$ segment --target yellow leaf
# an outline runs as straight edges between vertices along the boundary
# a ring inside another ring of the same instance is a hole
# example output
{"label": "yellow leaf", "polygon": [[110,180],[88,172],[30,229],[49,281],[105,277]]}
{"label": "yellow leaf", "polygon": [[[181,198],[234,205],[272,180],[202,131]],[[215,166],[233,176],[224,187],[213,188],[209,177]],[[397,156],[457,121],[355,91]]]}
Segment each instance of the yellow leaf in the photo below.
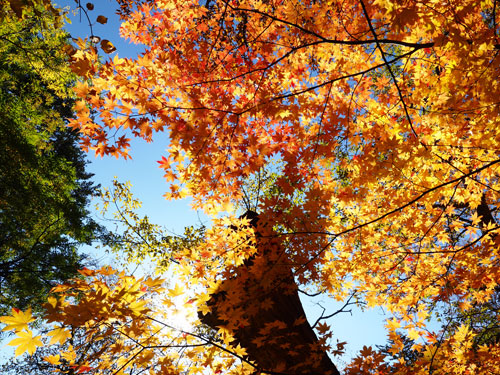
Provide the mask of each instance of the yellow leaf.
{"label": "yellow leaf", "polygon": [[17,334],[19,337],[12,340],[8,345],[11,346],[18,346],[15,350],[15,356],[19,356],[27,351],[31,356],[35,351],[37,346],[43,346],[41,339],[40,341],[41,336],[33,337],[32,331],[28,330],[26,331],[18,332]]}
{"label": "yellow leaf", "polygon": [[424,351],[423,354],[423,359],[428,362],[430,362],[433,358],[434,357],[436,352],[436,348],[433,346],[427,346]]}
{"label": "yellow leaf", "polygon": [[30,307],[25,313],[17,309],[13,308],[12,311],[12,316],[6,316],[0,317],[0,322],[8,325],[2,329],[2,331],[13,330],[17,332],[24,329],[28,329],[28,323],[29,323],[35,320],[32,316]]}
{"label": "yellow leaf", "polygon": [[408,332],[408,337],[413,340],[417,340],[421,337],[420,336],[419,332],[414,329],[409,329]]}
{"label": "yellow leaf", "polygon": [[128,306],[131,311],[132,311],[134,315],[139,316],[143,314],[145,309],[145,304],[146,306],[147,301],[141,300],[137,301],[135,301],[129,304]]}
{"label": "yellow leaf", "polygon": [[175,289],[169,289],[168,291],[168,295],[172,297],[176,297],[181,295],[184,293],[184,289],[177,284],[176,284],[174,288]]}
{"label": "yellow leaf", "polygon": [[[198,306],[198,311],[203,315],[205,315],[211,312],[211,308],[206,304],[200,304],[202,305]],[[167,306],[168,308],[168,305]]]}
{"label": "yellow leaf", "polygon": [[49,336],[53,336],[52,337],[50,341],[50,344],[54,344],[58,341],[61,345],[62,344],[68,339],[72,337],[71,333],[67,330],[61,327],[55,329],[48,333]]}
{"label": "yellow leaf", "polygon": [[76,358],[76,355],[74,349],[72,345],[69,345],[67,351],[61,354],[61,357],[67,361],[71,364],[73,364]]}
{"label": "yellow leaf", "polygon": [[429,315],[428,311],[427,311],[422,307],[420,306],[417,313],[418,319],[421,321],[425,320]]}
{"label": "yellow leaf", "polygon": [[[171,306],[175,306],[175,304],[172,300],[168,298],[164,298],[163,300],[162,298],[162,303],[168,308],[173,307]],[[209,309],[208,312],[210,311]]]}
{"label": "yellow leaf", "polygon": [[393,319],[387,321],[386,326],[387,327],[389,331],[393,331],[400,327],[401,325],[397,319],[393,318]]}
{"label": "yellow leaf", "polygon": [[247,353],[246,350],[243,348],[238,344],[237,346],[233,348],[233,352],[236,356],[243,357],[248,354]]}
{"label": "yellow leaf", "polygon": [[144,284],[149,287],[155,287],[160,286],[164,283],[164,279],[158,277],[156,278],[149,278],[144,281]]}
{"label": "yellow leaf", "polygon": [[463,342],[469,334],[470,332],[468,326],[462,324],[455,333],[454,335],[454,339],[458,342]]}
{"label": "yellow leaf", "polygon": [[280,111],[279,115],[282,119],[286,117],[288,117],[293,113],[288,110],[286,110],[281,112]]}
{"label": "yellow leaf", "polygon": [[46,361],[53,365],[57,365],[61,363],[60,360],[60,355],[58,354],[56,355],[52,355],[44,357],[42,358]]}
{"label": "yellow leaf", "polygon": [[51,293],[59,293],[64,292],[71,288],[71,287],[67,285],[60,284],[51,289]]}
{"label": "yellow leaf", "polygon": [[49,296],[48,299],[48,305],[49,303],[52,307],[56,307],[58,301],[57,300],[55,297]]}

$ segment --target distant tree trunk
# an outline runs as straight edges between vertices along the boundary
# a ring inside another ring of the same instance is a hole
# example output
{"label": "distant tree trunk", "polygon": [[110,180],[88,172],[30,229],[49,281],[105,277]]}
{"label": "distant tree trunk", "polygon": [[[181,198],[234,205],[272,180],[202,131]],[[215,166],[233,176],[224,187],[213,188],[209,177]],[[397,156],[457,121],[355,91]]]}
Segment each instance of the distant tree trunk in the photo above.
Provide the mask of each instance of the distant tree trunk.
{"label": "distant tree trunk", "polygon": [[496,222],[490,209],[486,200],[486,197],[484,193],[481,198],[481,202],[477,208],[477,215],[481,217],[481,219],[480,224],[482,228],[487,228],[489,224],[496,224]]}
{"label": "distant tree trunk", "polygon": [[208,304],[211,308],[211,312],[205,315],[200,314],[201,321],[215,329],[221,326],[232,330],[237,343],[246,350],[248,359],[262,371],[291,374],[313,375],[318,374],[338,375],[339,372],[326,353],[324,347],[307,321],[298,294],[298,289],[293,276],[288,258],[279,241],[273,234],[272,228],[268,228],[260,222],[256,213],[249,211],[243,216],[251,220],[250,224],[255,228],[257,234],[255,240],[259,252],[237,269],[235,276],[225,280],[216,292],[212,294]]}

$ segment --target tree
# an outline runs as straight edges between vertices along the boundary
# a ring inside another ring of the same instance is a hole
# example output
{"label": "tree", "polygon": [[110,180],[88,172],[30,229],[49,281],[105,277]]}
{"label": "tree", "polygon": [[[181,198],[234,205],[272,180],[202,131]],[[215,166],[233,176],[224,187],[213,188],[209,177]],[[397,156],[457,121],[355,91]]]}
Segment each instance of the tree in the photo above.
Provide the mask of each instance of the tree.
{"label": "tree", "polygon": [[[193,205],[216,217],[203,245],[184,250],[179,256],[178,277],[195,290],[194,302],[204,314],[212,311],[206,303],[224,280],[230,280],[252,256],[266,264],[265,249],[259,248],[256,234],[247,221],[236,218],[231,206],[241,204],[244,184],[273,162],[275,194],[260,196],[256,210],[274,231],[271,237],[283,250],[279,259],[288,266],[299,286],[314,288],[340,301],[355,291],[370,306],[383,306],[392,316],[387,323],[391,354],[405,348],[398,330],[419,343],[413,345],[416,361],[405,366],[403,355],[397,373],[498,374],[500,347],[493,339],[475,346],[476,327],[465,322],[451,331],[431,332],[425,320],[446,304],[453,304],[465,315],[478,305],[493,306],[499,279],[498,232],[498,114],[499,27],[496,1],[409,1],[399,4],[384,0],[310,1],[266,0],[264,1],[119,1],[124,22],[121,35],[146,48],[136,59],[113,57],[102,62],[95,48],[81,48],[73,57],[73,67],[90,80],[77,84],[77,118],[69,123],[83,135],[83,148],[96,150],[96,154],[128,157],[128,138],[132,135],[151,142],[159,131],[169,135],[168,152],[159,163],[171,185],[167,198],[193,197]],[[193,373],[203,364],[215,370],[276,372],[280,370],[258,367],[239,346],[228,349],[235,331],[253,311],[239,311],[249,305],[238,304],[246,290],[236,285],[223,308],[241,319],[220,328],[218,341],[185,342]],[[383,353],[365,347],[347,368],[347,373],[382,373],[388,368]],[[278,334],[288,326],[278,319],[265,328]],[[161,358],[172,363],[174,357],[165,350],[164,357],[154,357],[157,367]],[[326,325],[317,328],[328,337],[331,333]],[[212,350],[192,349],[210,343]],[[148,344],[142,350],[157,348]]]}
{"label": "tree", "polygon": [[175,254],[186,248],[192,248],[204,241],[205,228],[203,225],[186,227],[182,235],[174,235],[166,229],[157,224],[151,222],[147,215],[141,217],[136,211],[143,205],[141,201],[133,196],[130,182],[121,183],[115,179],[112,182],[112,188],[101,188],[96,207],[104,220],[113,223],[113,227],[103,239],[102,244],[105,248],[116,255],[122,264],[141,264],[151,262],[155,265],[154,272],[159,273],[167,272],[171,263],[175,261]]}
{"label": "tree", "polygon": [[54,346],[49,346],[50,342],[55,342],[61,338],[65,338],[65,332],[60,330],[55,332],[45,327],[44,333],[54,332],[53,336],[46,340],[46,346],[39,348],[30,356],[21,357],[0,366],[2,373],[6,375],[36,374],[39,375],[50,375],[59,372],[72,375],[76,374],[83,362],[87,357],[98,356],[100,350],[104,347],[115,344],[117,338],[116,335],[108,335],[105,337],[94,337],[95,341],[87,342],[88,332],[82,328],[71,331],[71,344],[69,340],[62,345],[62,349],[66,351],[72,347],[76,349],[76,356],[61,356],[61,348]]}
{"label": "tree", "polygon": [[10,9],[8,3],[1,7],[2,23],[0,30],[0,148],[0,280],[0,309],[4,314],[14,307],[24,309],[32,304],[35,309],[45,302],[49,290],[55,285],[77,274],[77,270],[85,264],[84,257],[77,252],[78,246],[84,243],[89,244],[101,229],[86,211],[90,198],[95,192],[95,185],[89,180],[92,175],[85,170],[86,160],[78,145],[78,133],[66,127],[67,120],[73,116],[74,97],[72,93],[75,77],[69,68],[67,55],[64,49],[68,42],[67,34],[56,24],[61,15],[56,15],[42,8],[23,12],[24,19],[19,19]]}

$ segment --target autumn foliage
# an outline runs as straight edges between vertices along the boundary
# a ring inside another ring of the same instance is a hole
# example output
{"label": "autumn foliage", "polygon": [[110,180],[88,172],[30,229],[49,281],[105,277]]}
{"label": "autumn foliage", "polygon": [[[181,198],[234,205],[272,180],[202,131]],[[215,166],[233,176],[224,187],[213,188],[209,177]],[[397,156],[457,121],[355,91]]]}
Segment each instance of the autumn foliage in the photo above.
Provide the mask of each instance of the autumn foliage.
{"label": "autumn foliage", "polygon": [[[81,132],[84,147],[99,154],[129,157],[129,139],[132,135],[152,142],[160,133],[168,151],[159,162],[170,185],[169,199],[192,197],[194,206],[215,217],[201,244],[170,253],[177,277],[192,287],[187,304],[207,314],[211,309],[206,303],[224,280],[231,279],[250,256],[265,262],[248,221],[236,219],[238,206],[254,209],[274,228],[272,236],[283,248],[280,260],[288,266],[298,284],[342,302],[354,292],[370,306],[382,306],[388,311],[387,330],[394,356],[403,348],[402,333],[415,341],[416,360],[408,364],[402,359],[390,363],[383,353],[367,347],[344,370],[350,374],[494,374],[500,372],[500,346],[498,338],[498,310],[492,302],[499,294],[500,266],[497,210],[499,203],[499,103],[500,45],[497,1],[397,1],[375,0],[311,1],[268,0],[260,1],[120,1],[123,19],[121,36],[144,47],[144,52],[135,58],[120,58],[119,53],[101,62],[96,48],[82,47],[73,57],[73,68],[86,78],[77,85],[76,117],[70,125]],[[64,300],[52,300],[47,317],[62,324],[89,327],[89,339],[108,330],[126,329],[123,340],[84,364],[99,373],[135,373],[137,366],[158,373],[204,372],[207,367],[214,373],[252,373],[256,366],[241,347],[232,345],[232,332],[243,320],[221,328],[214,338],[198,332],[163,333],[159,309],[142,310],[142,286],[154,287],[145,281],[132,282],[121,274],[116,289],[125,282],[135,286],[128,298],[129,310],[90,309],[80,321],[70,317]],[[109,284],[102,286],[98,270],[87,281],[60,287],[56,292],[80,291],[83,299],[75,299],[83,308],[88,298],[104,301],[118,295]],[[460,325],[446,324],[435,332],[428,327],[428,318],[447,310],[449,322],[462,319]],[[225,308],[229,311],[241,308],[236,302],[246,290],[234,288]],[[327,344],[330,333],[326,324],[319,333]],[[126,359],[113,359],[120,353],[130,353]],[[256,311],[241,311],[240,319]],[[480,318],[493,324],[475,324]]]}

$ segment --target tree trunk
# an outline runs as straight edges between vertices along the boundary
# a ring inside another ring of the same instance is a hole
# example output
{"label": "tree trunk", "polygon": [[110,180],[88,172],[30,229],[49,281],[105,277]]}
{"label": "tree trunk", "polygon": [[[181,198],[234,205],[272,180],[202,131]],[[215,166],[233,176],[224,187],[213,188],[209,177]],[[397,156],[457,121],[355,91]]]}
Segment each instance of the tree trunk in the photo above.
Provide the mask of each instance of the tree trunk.
{"label": "tree trunk", "polygon": [[215,329],[221,326],[231,330],[237,343],[246,350],[248,360],[254,363],[260,371],[288,374],[319,375],[320,374],[339,375],[338,371],[326,353],[324,345],[317,337],[306,319],[288,258],[279,241],[270,229],[262,225],[255,213],[247,212],[244,216],[251,219],[251,224],[256,230],[256,244],[259,251],[256,255],[237,268],[235,276],[225,280],[211,297],[207,304],[211,308],[211,312],[205,315],[200,314],[201,321]]}

